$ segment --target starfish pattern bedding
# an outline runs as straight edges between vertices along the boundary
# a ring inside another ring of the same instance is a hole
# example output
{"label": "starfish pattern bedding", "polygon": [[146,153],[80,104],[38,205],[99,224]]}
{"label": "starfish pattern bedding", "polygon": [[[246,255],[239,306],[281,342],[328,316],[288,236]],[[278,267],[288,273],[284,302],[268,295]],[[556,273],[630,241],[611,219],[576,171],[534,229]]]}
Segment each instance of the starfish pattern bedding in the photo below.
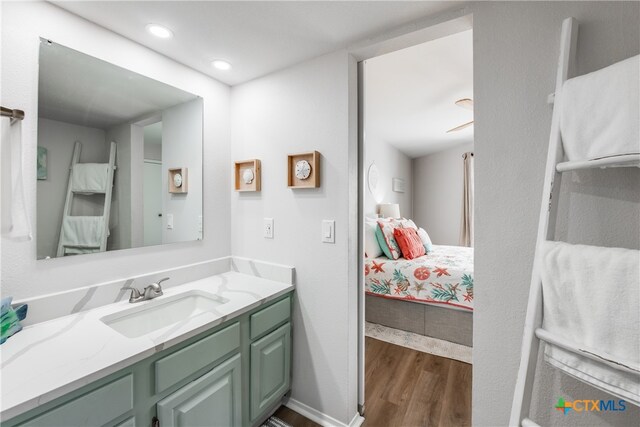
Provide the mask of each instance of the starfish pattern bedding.
{"label": "starfish pattern bedding", "polygon": [[410,260],[402,258],[392,260],[386,257],[371,258],[365,258],[365,292],[368,294],[388,298],[405,300],[471,311],[473,310],[473,248],[453,246],[433,245],[433,251],[426,255]]}

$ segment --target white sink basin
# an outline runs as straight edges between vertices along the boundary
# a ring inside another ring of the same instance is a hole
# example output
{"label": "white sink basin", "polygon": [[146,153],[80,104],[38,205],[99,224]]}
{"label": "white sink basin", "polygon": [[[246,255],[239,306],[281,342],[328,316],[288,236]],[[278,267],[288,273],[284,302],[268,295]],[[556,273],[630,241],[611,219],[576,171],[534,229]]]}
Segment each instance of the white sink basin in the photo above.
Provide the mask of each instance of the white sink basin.
{"label": "white sink basin", "polygon": [[133,304],[132,308],[116,313],[102,317],[101,321],[119,333],[130,338],[134,338],[142,336],[175,324],[183,322],[205,313],[215,313],[217,307],[228,302],[228,299],[206,292],[193,290],[169,297],[160,297],[156,299]]}

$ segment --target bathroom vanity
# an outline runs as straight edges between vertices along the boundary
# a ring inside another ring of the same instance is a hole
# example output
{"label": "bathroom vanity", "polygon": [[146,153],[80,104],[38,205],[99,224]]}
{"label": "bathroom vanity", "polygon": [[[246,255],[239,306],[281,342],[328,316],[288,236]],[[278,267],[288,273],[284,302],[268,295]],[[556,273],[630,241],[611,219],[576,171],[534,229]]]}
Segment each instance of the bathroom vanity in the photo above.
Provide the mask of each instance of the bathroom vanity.
{"label": "bathroom vanity", "polygon": [[259,424],[278,406],[290,387],[291,345],[291,314],[293,285],[231,271],[166,289],[165,295],[149,301],[133,304],[123,301],[29,326],[8,341],[2,348],[3,378],[2,426],[8,426],[217,426],[249,426]]}

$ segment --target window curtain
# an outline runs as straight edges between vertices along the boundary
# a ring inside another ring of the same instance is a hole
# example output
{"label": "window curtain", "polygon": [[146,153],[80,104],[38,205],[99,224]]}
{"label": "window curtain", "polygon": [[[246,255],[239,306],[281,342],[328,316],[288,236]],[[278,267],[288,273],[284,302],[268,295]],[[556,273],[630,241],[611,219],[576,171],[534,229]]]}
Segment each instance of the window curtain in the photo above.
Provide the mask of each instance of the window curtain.
{"label": "window curtain", "polygon": [[459,242],[460,246],[473,247],[474,243],[473,231],[474,217],[474,156],[473,152],[467,152],[462,155],[463,159],[463,194],[462,213],[461,230]]}

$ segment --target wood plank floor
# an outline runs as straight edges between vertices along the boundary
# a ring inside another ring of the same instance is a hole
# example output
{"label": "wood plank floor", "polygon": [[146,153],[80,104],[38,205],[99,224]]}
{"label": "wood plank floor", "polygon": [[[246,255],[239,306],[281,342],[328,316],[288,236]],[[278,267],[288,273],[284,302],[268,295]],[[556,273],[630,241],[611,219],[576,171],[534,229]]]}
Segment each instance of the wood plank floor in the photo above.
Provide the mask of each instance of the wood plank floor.
{"label": "wood plank floor", "polygon": [[302,415],[282,405],[273,415],[277,417],[294,427],[320,427],[320,425],[308,419]]}
{"label": "wood plank floor", "polygon": [[422,426],[460,427],[471,425],[471,390],[472,366],[469,364],[425,353],[366,337],[365,342],[365,421],[363,426],[367,427],[390,426],[400,426],[405,427]]}
{"label": "wood plank floor", "polygon": [[[472,368],[470,364],[436,356],[366,337],[365,403],[366,407],[364,427],[462,427],[471,425],[471,388]],[[318,427],[319,425],[299,414],[283,406],[274,415],[295,427]]]}

